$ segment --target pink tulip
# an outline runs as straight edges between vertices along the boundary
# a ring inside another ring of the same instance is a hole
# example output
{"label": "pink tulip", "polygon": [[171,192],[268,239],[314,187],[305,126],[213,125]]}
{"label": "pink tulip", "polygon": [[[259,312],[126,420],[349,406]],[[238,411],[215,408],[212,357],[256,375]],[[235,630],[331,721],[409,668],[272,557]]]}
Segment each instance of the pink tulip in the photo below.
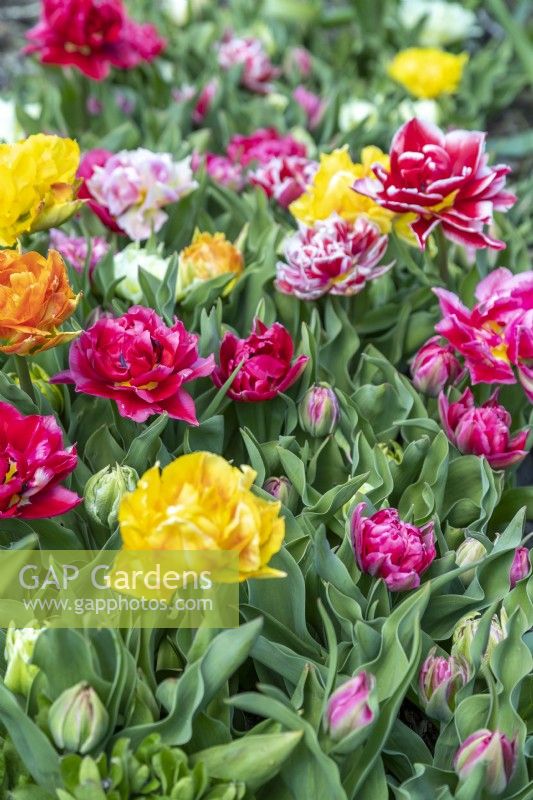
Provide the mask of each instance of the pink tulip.
{"label": "pink tulip", "polygon": [[516,739],[510,740],[504,733],[487,729],[481,729],[470,735],[461,745],[454,758],[454,768],[461,781],[466,780],[472,771],[480,764],[485,765],[484,784],[491,794],[497,795],[502,793],[508,785],[513,775],[516,766],[517,756],[517,744]]}
{"label": "pink tulip", "polygon": [[510,588],[513,589],[517,583],[527,577],[530,571],[529,551],[527,547],[518,547],[515,552],[515,555],[511,566],[510,575]]}
{"label": "pink tulip", "polygon": [[338,741],[353,732],[361,730],[369,726],[376,717],[375,702],[373,698],[376,682],[373,675],[365,671],[361,671],[337,689],[330,697],[325,714],[325,727],[333,740]]}
{"label": "pink tulip", "polygon": [[445,134],[436,126],[415,118],[403,125],[394,136],[390,151],[390,169],[376,163],[373,168],[375,177],[356,180],[354,190],[372,198],[380,205],[398,214],[415,214],[415,219],[410,226],[421,248],[425,248],[429,235],[440,224],[446,237],[466,247],[503,249],[504,242],[492,239],[484,232],[484,228],[492,223],[493,211],[505,211],[514,204],[516,197],[503,189],[510,167],[503,165],[489,167],[485,147],[485,134],[477,131],[453,130]]}
{"label": "pink tulip", "polygon": [[455,700],[457,692],[470,680],[470,669],[468,663],[460,656],[453,656],[444,657],[436,655],[436,648],[433,647],[422,665],[419,675],[419,692],[420,698],[429,715],[442,721],[446,721],[451,718],[451,713],[455,707]]}
{"label": "pink tulip", "polygon": [[103,109],[103,105],[101,101],[97,98],[93,96],[88,96],[86,103],[86,109],[88,113],[92,116],[98,116],[102,113]]}
{"label": "pink tulip", "polygon": [[[59,251],[63,258],[79,273],[83,273],[89,250],[89,242],[84,236],[69,236],[58,229],[50,229],[50,246]],[[93,237],[90,239],[91,249],[91,253],[89,265],[89,277],[93,275],[95,267],[109,251],[109,244],[101,237]]]}
{"label": "pink tulip", "polygon": [[301,428],[314,437],[324,437],[332,434],[337,427],[340,417],[340,410],[338,398],[333,389],[327,384],[313,384],[307,391],[301,401],[298,410]]}
{"label": "pink tulip", "polygon": [[310,51],[303,47],[292,47],[287,53],[284,64],[284,69],[286,73],[297,73],[301,78],[305,78],[309,77],[312,71],[312,57]]}
{"label": "pink tulip", "polygon": [[193,178],[189,158],[176,162],[169,153],[155,153],[143,148],[131,151],[122,151],[114,155],[103,151],[96,151],[98,156],[82,163],[84,183],[83,190],[78,196],[91,198],[90,206],[107,225],[111,219],[113,229],[117,228],[136,241],[148,239],[152,233],[159,231],[168,218],[164,208],[168,205],[176,202],[198,186]]}
{"label": "pink tulip", "polygon": [[367,282],[382,276],[392,267],[392,263],[384,265],[378,265],[387,249],[388,239],[372,221],[360,216],[352,225],[334,214],[322,221],[317,222],[313,228],[303,227],[287,239],[285,245],[285,261],[277,264],[276,288],[283,293],[293,295],[303,300],[313,300],[326,294],[350,296],[362,291]]}
{"label": "pink tulip", "polygon": [[268,197],[273,199],[285,208],[304,193],[306,189],[311,183],[318,166],[317,162],[311,161],[304,157],[298,156],[282,156],[273,158],[264,165],[260,165],[253,171],[248,174],[248,179],[251,184],[262,188]]}
{"label": "pink tulip", "polygon": [[465,307],[456,295],[444,289],[434,289],[438,297],[443,319],[436,327],[437,332],[444,336],[464,358],[474,384],[481,383],[515,384],[517,380],[514,367],[529,399],[533,402],[533,270],[514,275],[507,268],[497,268],[478,284],[475,294],[477,302],[472,309]]}
{"label": "pink tulip", "polygon": [[241,84],[250,91],[262,94],[266,94],[271,91],[272,81],[280,76],[280,70],[273,66],[264,48],[263,44],[259,39],[252,37],[238,37],[229,33],[220,44],[218,50],[218,64],[224,70],[228,70],[238,66],[242,68],[241,79]]}
{"label": "pink tulip", "polygon": [[306,146],[288,134],[281,134],[274,128],[259,128],[249,135],[237,134],[231,137],[227,147],[227,155],[232,161],[240,164],[244,167],[252,165],[264,165],[269,163],[272,159],[293,156],[306,157],[307,153]]}
{"label": "pink tulip", "polygon": [[522,460],[527,454],[524,448],[528,434],[528,430],[518,433],[511,439],[510,429],[512,420],[508,411],[497,402],[498,389],[490,399],[480,406],[476,406],[471,391],[468,387],[457,402],[450,403],[443,392],[439,397],[439,411],[443,427],[448,437],[461,453],[484,456],[493,469],[503,469]]}
{"label": "pink tulip", "polygon": [[240,191],[243,187],[245,183],[243,175],[242,167],[225,156],[218,155],[213,153],[207,153],[204,155],[194,154],[191,161],[191,166],[194,171],[198,170],[201,166],[205,166],[206,172],[213,181],[221,185],[236,191]]}
{"label": "pink tulip", "polygon": [[448,385],[458,380],[463,373],[462,367],[455,354],[453,347],[443,342],[439,335],[429,339],[419,350],[414,357],[411,366],[411,374],[414,386],[420,391],[430,396],[436,397]]}
{"label": "pink tulip", "polygon": [[298,86],[293,93],[293,97],[297,104],[302,108],[306,115],[309,127],[313,131],[320,123],[326,109],[326,102],[318,95],[308,90],[303,86]]}
{"label": "pink tulip", "polygon": [[375,577],[382,578],[391,591],[399,591],[412,589],[420,586],[420,576],[430,565],[436,556],[433,522],[429,522],[420,528],[402,521],[397,510],[393,508],[385,508],[368,517],[363,517],[365,503],[360,503],[354,510],[351,523],[351,536],[357,562],[361,570]]}
{"label": "pink tulip", "polygon": [[104,166],[112,156],[112,152],[104,149],[99,148],[87,152],[81,159],[77,175],[81,182],[78,192],[78,197],[87,201],[87,205],[95,215],[96,214],[105,226],[115,233],[124,234],[107,208],[96,200],[88,187],[88,180],[91,178],[97,167]]}
{"label": "pink tulip", "polygon": [[185,383],[211,374],[214,368],[214,357],[201,358],[198,353],[198,336],[187,331],[181,321],[177,321],[169,328],[152,309],[134,305],[120,318],[101,318],[71,345],[69,356],[70,369],[52,378],[52,383],[73,383],[77,392],[110,399],[116,402],[120,415],[144,423],[149,416],[166,412],[172,418],[184,421],[192,425],[198,425],[193,399],[184,388]]}
{"label": "pink tulip", "polygon": [[193,110],[192,115],[193,122],[197,125],[199,125],[203,122],[211,107],[218,91],[219,83],[216,78],[207,83],[201,91]]}
{"label": "pink tulip", "polygon": [[281,501],[284,505],[288,505],[291,491],[292,489],[292,485],[288,478],[284,476],[278,477],[271,477],[267,479],[263,485],[263,489],[269,494],[277,500]]}

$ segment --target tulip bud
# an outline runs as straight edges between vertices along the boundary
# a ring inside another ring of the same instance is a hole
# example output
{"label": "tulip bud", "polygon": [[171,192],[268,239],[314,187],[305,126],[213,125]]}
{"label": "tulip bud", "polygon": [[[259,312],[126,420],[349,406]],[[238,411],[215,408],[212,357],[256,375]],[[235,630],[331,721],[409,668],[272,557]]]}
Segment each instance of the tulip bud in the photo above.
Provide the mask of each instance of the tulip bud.
{"label": "tulip bud", "polygon": [[284,69],[287,74],[294,76],[305,78],[309,77],[312,71],[312,57],[310,52],[304,47],[292,47],[286,54],[284,61]]}
{"label": "tulip bud", "polygon": [[[457,656],[461,656],[466,659],[468,663],[472,663],[472,654],[471,650],[473,641],[479,627],[481,617],[479,613],[475,612],[465,616],[462,620],[460,620],[453,633],[452,646],[452,655]],[[496,646],[505,639],[507,634],[506,627],[506,622],[503,611],[500,620],[495,614],[491,621],[489,637],[483,657],[483,665],[488,663]]]}
{"label": "tulip bud", "polygon": [[[478,540],[472,537],[466,537],[456,550],[456,564],[460,567],[475,563],[483,558],[487,553],[486,547]],[[475,570],[469,570],[460,576],[462,581],[465,586],[469,584],[475,575]]]}
{"label": "tulip bud", "polygon": [[455,701],[457,693],[468,681],[470,677],[470,668],[465,659],[460,656],[441,657],[436,655],[436,648],[432,648],[422,665],[419,676],[419,692],[421,701],[425,705],[428,715],[444,722],[450,719],[455,706]]}
{"label": "tulip bud", "polygon": [[464,781],[479,764],[485,765],[484,786],[490,795],[499,795],[505,790],[509,783],[515,770],[517,757],[516,739],[510,740],[504,733],[482,729],[475,732],[462,743],[457,752],[454,759],[454,768],[460,780]]}
{"label": "tulip bud", "polygon": [[518,547],[515,552],[515,553],[510,572],[510,588],[513,589],[519,581],[523,580],[530,572],[529,550],[525,547]]}
{"label": "tulip bud", "polygon": [[12,692],[26,696],[29,694],[33,681],[39,670],[39,666],[31,664],[36,641],[42,630],[28,627],[19,630],[11,623],[6,634],[5,657],[7,665],[4,681],[5,686]]}
{"label": "tulip bud", "polygon": [[64,691],[55,701],[50,708],[48,720],[51,735],[58,748],[83,755],[89,752],[101,742],[107,731],[109,723],[109,716],[105,707],[95,691],[88,683],[82,682]]}
{"label": "tulip bud", "polygon": [[411,365],[411,373],[414,386],[420,391],[431,396],[435,397],[450,383],[455,381],[460,375],[463,368],[455,355],[454,348],[448,344],[442,344],[442,339],[438,336],[434,336],[423,345],[413,358]]}
{"label": "tulip bud", "polygon": [[362,671],[344,684],[332,694],[328,702],[325,717],[325,727],[333,740],[338,741],[350,733],[365,728],[373,722],[376,714],[376,702],[374,693],[376,680],[373,674]]}
{"label": "tulip bud", "polygon": [[263,489],[276,499],[280,501],[283,505],[288,506],[289,503],[292,486],[291,482],[284,476],[279,477],[271,477],[266,480],[263,486]]}
{"label": "tulip bud", "polygon": [[137,472],[129,466],[121,466],[117,464],[112,468],[107,466],[92,476],[86,483],[84,495],[86,509],[91,518],[100,524],[112,528],[116,527],[118,519],[118,509],[123,496],[134,489],[139,479]]}
{"label": "tulip bud", "polygon": [[332,434],[338,425],[340,414],[338,399],[332,388],[326,383],[311,385],[299,405],[299,418],[302,429],[314,437],[322,437]]}

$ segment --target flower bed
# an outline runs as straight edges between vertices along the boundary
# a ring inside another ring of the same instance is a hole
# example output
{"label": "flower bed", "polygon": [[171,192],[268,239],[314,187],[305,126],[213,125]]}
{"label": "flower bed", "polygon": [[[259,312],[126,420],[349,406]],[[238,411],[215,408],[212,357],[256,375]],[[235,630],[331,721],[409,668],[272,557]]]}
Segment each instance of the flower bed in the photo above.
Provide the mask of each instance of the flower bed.
{"label": "flower bed", "polygon": [[533,73],[522,4],[396,0],[333,2],[166,0],[161,4],[116,0],[42,0],[39,20],[26,34],[21,74],[13,75],[0,136],[0,481],[0,795],[10,800],[448,800],[533,799],[533,589],[529,536],[533,511],[530,459],[533,391],[533,279],[528,91]]}

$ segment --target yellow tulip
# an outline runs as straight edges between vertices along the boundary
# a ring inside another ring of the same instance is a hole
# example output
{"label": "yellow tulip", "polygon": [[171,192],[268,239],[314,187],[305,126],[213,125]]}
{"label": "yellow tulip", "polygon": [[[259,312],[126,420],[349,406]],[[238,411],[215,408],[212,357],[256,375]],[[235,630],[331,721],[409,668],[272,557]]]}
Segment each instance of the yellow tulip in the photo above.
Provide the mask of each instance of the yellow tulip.
{"label": "yellow tulip", "polygon": [[0,246],[11,247],[21,235],[56,226],[68,219],[81,206],[81,201],[76,200],[77,183],[76,178],[80,155],[78,144],[73,140],[52,135],[38,134],[14,144],[0,144],[0,184],[2,188],[2,201],[0,205]]}
{"label": "yellow tulip", "polygon": [[[223,275],[232,273],[238,275],[243,271],[243,256],[237,247],[226,239],[224,233],[217,232],[213,234],[196,230],[190,245],[182,250],[179,257],[178,283],[177,287],[178,295],[182,296],[190,286]],[[225,292],[229,292],[236,281],[231,281]]]}
{"label": "yellow tulip", "polygon": [[388,74],[417,98],[428,99],[436,98],[444,94],[452,94],[456,92],[462,77],[464,67],[468,60],[468,55],[464,53],[459,55],[452,54],[437,48],[408,48],[398,53],[388,67]]}
{"label": "yellow tulip", "polygon": [[373,177],[372,166],[375,162],[389,168],[389,157],[376,147],[370,146],[363,149],[361,155],[361,163],[352,162],[347,147],[336,150],[329,154],[321,154],[319,169],[316,173],[312,184],[305,193],[290,205],[289,210],[296,219],[308,225],[313,225],[316,221],[325,219],[335,212],[348,222],[354,222],[359,216],[364,216],[377,224],[384,234],[390,231],[393,213],[382,208],[371,199],[356,192],[352,188],[356,179]]}
{"label": "yellow tulip", "polygon": [[220,456],[206,452],[196,452],[178,458],[161,470],[155,465],[142,476],[133,492],[124,495],[119,510],[119,520],[123,544],[126,550],[237,551],[239,559],[239,579],[281,577],[283,573],[268,566],[269,559],[281,548],[285,531],[285,522],[279,515],[281,503],[259,498],[250,490],[257,473],[248,466],[236,468]]}

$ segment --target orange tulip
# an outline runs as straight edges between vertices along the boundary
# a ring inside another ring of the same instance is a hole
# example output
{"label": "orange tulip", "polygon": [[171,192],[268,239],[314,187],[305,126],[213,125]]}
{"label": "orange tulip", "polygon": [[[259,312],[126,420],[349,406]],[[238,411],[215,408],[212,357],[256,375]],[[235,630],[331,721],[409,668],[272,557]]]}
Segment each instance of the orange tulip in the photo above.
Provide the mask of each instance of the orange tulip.
{"label": "orange tulip", "polygon": [[0,352],[18,355],[27,355],[46,350],[75,338],[79,332],[60,332],[57,327],[71,316],[81,297],[74,294],[69,284],[66,267],[60,254],[54,250],[50,250],[47,257],[35,252],[23,254],[16,250],[0,250],[0,340],[4,340]]}

